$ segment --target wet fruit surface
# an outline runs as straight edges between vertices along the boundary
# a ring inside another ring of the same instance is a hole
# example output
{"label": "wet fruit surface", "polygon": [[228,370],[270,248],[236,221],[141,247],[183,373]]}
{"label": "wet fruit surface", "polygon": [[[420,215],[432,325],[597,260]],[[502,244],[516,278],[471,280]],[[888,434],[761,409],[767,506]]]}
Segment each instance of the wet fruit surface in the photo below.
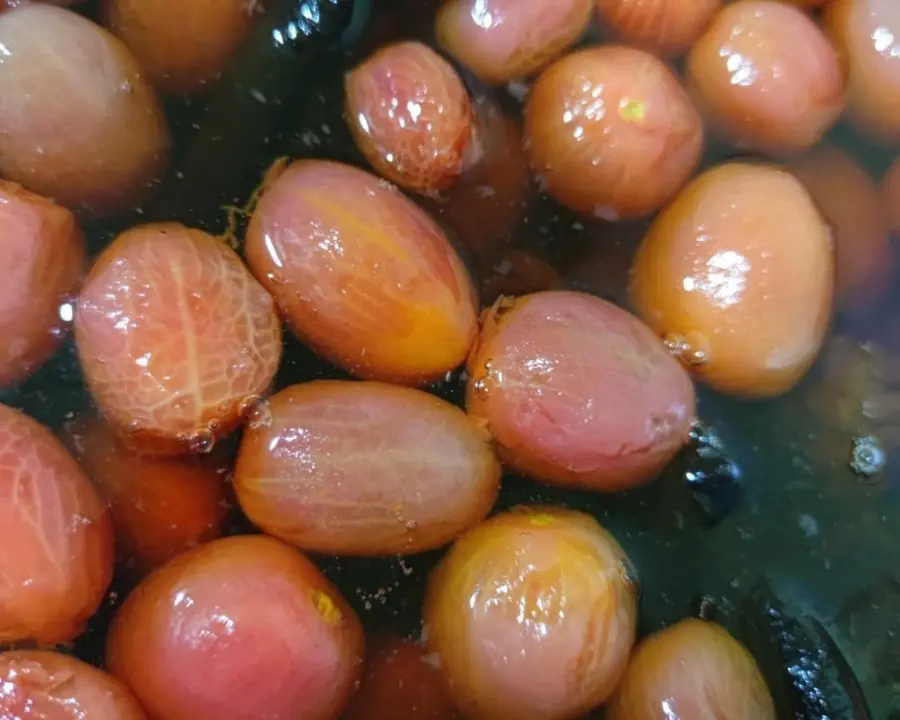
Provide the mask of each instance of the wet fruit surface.
{"label": "wet fruit surface", "polygon": [[478,161],[480,141],[476,133],[476,123],[468,93],[460,77],[449,63],[423,43],[403,42],[383,48],[349,73],[345,81],[347,119],[357,146],[378,173],[410,191],[431,194],[446,189],[463,173],[467,166]]}
{"label": "wet fruit surface", "polygon": [[28,650],[0,652],[0,715],[12,719],[39,718],[49,720],[76,718],[88,720],[93,718],[123,720],[144,720],[146,716],[137,701],[128,689],[111,676],[75,658],[53,652]]}
{"label": "wet fruit surface", "polygon": [[460,539],[440,564],[431,579],[423,611],[429,649],[436,654],[455,703],[466,718],[499,720],[578,717],[608,698],[625,667],[634,638],[636,613],[636,586],[628,571],[628,560],[615,540],[588,515],[559,509],[525,508],[492,518]]}
{"label": "wet fruit surface", "polygon": [[220,239],[175,223],[140,226],[120,235],[95,262],[78,299],[74,332],[84,371],[94,400],[130,446],[161,454],[178,454],[210,451],[215,441],[236,428],[258,398],[268,390],[281,358],[281,328],[272,299],[243,266],[239,257]]}
{"label": "wet fruit surface", "polygon": [[753,657],[721,627],[711,622],[689,619],[646,638],[638,644],[625,674],[606,713],[610,720],[653,720],[670,717],[698,720],[775,720],[776,716],[772,698]]}
{"label": "wet fruit surface", "polygon": [[592,217],[607,220],[628,219],[650,214],[671,198],[690,177],[699,160],[703,139],[700,118],[675,74],[652,54],[624,46],[609,46],[578,51],[563,58],[542,73],[529,94],[525,112],[525,138],[533,170],[538,174],[549,193],[564,206]]}
{"label": "wet fruit surface", "polygon": [[844,104],[844,75],[837,53],[813,20],[806,13],[782,3],[765,0],[743,0],[725,7],[688,55],[686,75],[700,106],[716,127],[738,146],[775,154],[801,152],[818,142],[840,115]]}
{"label": "wet fruit surface", "polygon": [[5,48],[0,77],[0,175],[90,217],[122,211],[146,199],[150,184],[163,173],[168,159],[169,131],[161,106],[129,50],[109,33],[69,10],[34,3],[0,15],[0,43]]}
{"label": "wet fruit surface", "polygon": [[83,235],[70,211],[13,183],[0,181],[0,305],[4,309],[0,321],[0,388],[11,386],[24,379],[42,364],[60,345],[66,333],[66,324],[71,318],[70,296],[75,292],[83,270],[85,249]]}
{"label": "wet fruit surface", "polygon": [[30,418],[4,405],[0,405],[0,527],[6,539],[0,546],[0,644],[30,641],[49,645],[71,641],[78,635],[105,595],[113,571],[113,536],[109,517],[99,497],[78,465],[51,432]]}
{"label": "wet fruit surface", "polygon": [[459,409],[424,392],[372,382],[318,381],[289,387],[271,398],[264,411],[251,425],[242,440],[234,481],[241,507],[251,520],[270,534],[313,551],[355,555],[410,554],[443,546],[484,519],[494,503],[499,488],[500,467],[490,447],[490,436]]}
{"label": "wet fruit surface", "polygon": [[438,10],[435,21],[435,30],[438,43],[485,82],[499,84],[527,76],[539,70],[558,55],[576,43],[587,27],[591,12],[592,0],[529,0],[523,3],[516,0],[448,0]]}
{"label": "wet fruit surface", "polygon": [[476,293],[461,260],[433,220],[392,186],[352,166],[322,161],[301,161],[293,164],[265,189],[248,229],[246,254],[250,269],[275,298],[293,331],[326,358],[366,379],[418,384],[440,378],[463,361],[476,336]]}
{"label": "wet fruit surface", "polygon": [[671,56],[679,55],[687,51],[703,32],[723,5],[723,0],[594,0],[599,18],[620,40]]}
{"label": "wet fruit surface", "polygon": [[484,421],[493,435],[501,459],[512,468],[550,483],[604,491],[620,490],[651,480],[686,442],[694,410],[694,389],[683,368],[671,358],[660,341],[640,321],[612,304],[586,294],[561,291],[547,291],[504,302],[486,315],[480,341],[468,364],[467,411]]}
{"label": "wet fruit surface", "polygon": [[718,390],[742,395],[769,396],[781,394],[798,382],[816,358],[830,320],[834,273],[830,234],[811,199],[797,178],[775,167],[729,163],[701,174],[657,217],[642,244],[633,263],[630,294],[638,313],[696,373]]}
{"label": "wet fruit surface", "polygon": [[[215,717],[224,720],[264,717],[299,717],[322,720],[337,717],[355,686],[362,666],[363,640],[359,620],[313,563],[289,546],[265,536],[224,538],[183,554],[146,578],[127,599],[114,620],[108,641],[106,663],[112,673],[132,689],[151,715],[169,720],[192,720]],[[260,612],[260,598],[266,598],[265,612]]]}

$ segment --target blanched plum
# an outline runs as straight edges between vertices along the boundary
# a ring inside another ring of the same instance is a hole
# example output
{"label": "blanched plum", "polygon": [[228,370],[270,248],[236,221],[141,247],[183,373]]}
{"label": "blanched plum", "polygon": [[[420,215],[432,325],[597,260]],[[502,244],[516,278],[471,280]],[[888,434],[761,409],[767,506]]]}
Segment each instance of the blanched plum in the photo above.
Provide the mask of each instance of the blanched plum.
{"label": "blanched plum", "polygon": [[896,145],[900,140],[900,66],[897,59],[900,54],[900,4],[894,0],[831,0],[825,9],[824,24],[829,36],[840,51],[848,70],[847,104],[849,116],[872,138],[889,145]]}
{"label": "blanched plum", "polygon": [[432,194],[448,188],[480,155],[475,119],[468,92],[458,74],[446,60],[422,43],[407,41],[383,47],[349,73],[345,81],[345,110],[348,123],[358,148],[378,173],[387,179],[412,192]]}
{"label": "blanched plum", "polygon": [[488,425],[502,461],[510,467],[549,483],[603,491],[620,491],[651,480],[687,441],[694,410],[694,392],[691,380],[655,335],[634,316],[607,302],[587,294],[563,291],[549,291],[501,301],[486,317],[479,342],[468,363],[467,410]]}
{"label": "blanched plum", "polygon": [[0,180],[0,307],[4,308],[0,316],[0,388],[11,386],[26,378],[58,348],[65,334],[65,320],[72,320],[59,314],[74,291],[84,268],[85,244],[83,236],[71,212],[47,199],[30,192],[15,184]]}
{"label": "blanched plum", "polygon": [[112,528],[108,514],[98,495],[77,463],[48,429],[14,409],[0,405],[0,514],[0,528],[4,534],[0,549],[0,644],[30,641],[48,645],[71,641],[79,634],[104,597],[112,576],[114,556]]}
{"label": "blanched plum", "polygon": [[0,653],[0,716],[13,720],[32,718],[44,720],[145,720],[146,716],[131,692],[112,676],[77,659],[60,653],[33,650],[29,651],[11,651]]}
{"label": "blanched plum", "polygon": [[384,636],[371,643],[368,652],[366,669],[361,682],[360,688],[343,716],[344,720],[445,720],[453,720],[457,717],[442,680],[439,668],[425,648],[411,641],[392,636]]}
{"label": "blanched plum", "polygon": [[884,211],[886,212],[889,226],[892,232],[896,233],[900,232],[900,157],[892,163],[884,177],[882,182],[881,195]]}
{"label": "blanched plum", "polygon": [[776,716],[772,698],[757,665],[748,651],[721,627],[711,622],[688,619],[644,639],[638,645],[605,716],[609,720],[659,720],[663,718],[683,718],[693,720],[775,720]]}
{"label": "blanched plum", "polygon": [[834,277],[833,249],[830,233],[807,191],[796,177],[777,167],[731,162],[702,173],[657,217],[641,244],[631,268],[630,297],[640,317],[665,340],[672,350],[700,377],[719,390],[745,396],[774,396],[788,391],[803,377],[818,353],[831,318]]}
{"label": "blanched plum", "polygon": [[635,581],[629,570],[628,559],[616,541],[590,515],[561,509],[527,508],[493,517],[460,539],[438,566],[429,582],[423,613],[428,647],[437,657],[453,701],[469,720],[549,720],[579,718],[609,697],[625,668],[634,639],[637,613]]}
{"label": "blanched plum", "polygon": [[140,575],[154,569],[184,550],[200,545],[219,536],[228,512],[228,502],[225,481],[228,466],[215,456],[164,458],[136,453],[123,445],[105,422],[89,416],[68,427],[68,440],[74,455],[109,506],[116,533],[116,549],[127,570]]}
{"label": "blanched plum", "polygon": [[489,435],[458,408],[423,391],[371,382],[316,381],[286,388],[269,400],[259,422],[252,421],[242,440],[233,482],[241,505],[247,516],[267,533],[312,551],[338,554],[361,555],[411,554],[442,546],[483,520],[491,509],[499,490],[500,468],[491,448]]}
{"label": "blanched plum", "polygon": [[361,673],[364,640],[359,620],[333,586],[310,560],[282,542],[266,537],[246,536],[220,539],[180,555],[144,579],[126,599],[111,625],[107,646],[106,665],[115,676],[131,688],[151,716],[158,720],[247,720],[259,718],[303,718],[307,720],[331,720],[339,716]]}
{"label": "blanched plum", "polygon": [[263,8],[259,0],[113,0],[103,0],[101,11],[102,22],[129,47],[152,83],[160,90],[171,93],[186,93],[198,90],[214,82],[231,61],[249,31],[253,18]]}
{"label": "blanched plum", "polygon": [[446,0],[438,10],[435,22],[435,31],[439,44],[456,59],[486,83],[497,85],[527,76],[539,70],[578,41],[588,27],[593,0]]}
{"label": "blanched plum", "polygon": [[701,35],[723,5],[723,0],[594,0],[600,20],[623,41],[669,56],[675,56],[686,52]]}
{"label": "blanched plum", "polygon": [[653,212],[670,199],[689,179],[699,161],[703,140],[701,120],[678,78],[663,62],[647,52],[623,46],[606,46],[581,50],[559,60],[541,74],[529,94],[525,110],[525,139],[532,167],[544,183],[549,194],[566,207],[583,214],[607,220],[638,218]]}
{"label": "blanched plum", "polygon": [[127,209],[147,198],[151,183],[163,173],[168,159],[169,131],[161,106],[130,51],[111,34],[73,11],[36,3],[0,14],[0,44],[4,49],[0,72],[0,175],[86,215],[102,215]]}
{"label": "blanched plum", "polygon": [[281,358],[281,327],[272,298],[249,273],[239,257],[221,239],[171,222],[136,227],[120,235],[98,258],[83,287],[76,310],[75,334],[79,355],[94,401],[130,447],[159,454],[179,454],[209,451],[217,439],[234,430],[257,399],[268,390]]}
{"label": "blanched plum", "polygon": [[437,224],[392,185],[349,165],[327,161],[296,161],[266,187],[251,219],[246,242],[246,258],[255,276],[272,293],[292,330],[325,358],[363,378],[415,385],[437,380],[463,362],[477,333],[476,293],[464,265]]}
{"label": "blanched plum", "polygon": [[783,3],[770,0],[742,0],[724,8],[688,54],[686,73],[700,108],[727,138],[741,147],[774,154],[794,153],[806,150],[819,141],[839,117],[844,107],[845,78],[835,49],[807,13]]}

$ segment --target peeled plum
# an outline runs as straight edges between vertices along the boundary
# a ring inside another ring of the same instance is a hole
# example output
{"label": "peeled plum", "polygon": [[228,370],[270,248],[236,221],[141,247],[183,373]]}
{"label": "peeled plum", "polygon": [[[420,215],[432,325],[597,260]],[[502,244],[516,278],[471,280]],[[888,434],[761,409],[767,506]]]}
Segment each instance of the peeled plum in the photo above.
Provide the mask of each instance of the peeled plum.
{"label": "peeled plum", "polygon": [[237,254],[220,239],[172,222],[135,227],[119,236],[98,258],[79,296],[75,322],[75,335],[80,359],[95,402],[131,448],[168,455],[210,451],[214,442],[236,428],[261,395],[267,392],[277,370],[282,350],[281,327],[272,298],[252,277]]}
{"label": "peeled plum", "polygon": [[468,362],[467,410],[490,428],[501,460],[510,467],[549,483],[602,491],[623,490],[653,479],[687,441],[695,403],[693,386],[685,371],[647,327],[626,311],[591,295],[564,291],[547,291],[500,302],[485,320],[480,339]]}
{"label": "peeled plum", "polygon": [[128,209],[146,199],[152,182],[163,173],[168,159],[169,129],[160,103],[128,48],[111,34],[73,11],[36,3],[0,14],[0,44],[4,49],[0,72],[0,176],[53,199],[83,215],[102,215]]}
{"label": "peeled plum", "polygon": [[252,272],[273,295],[293,332],[327,359],[365,379],[416,385],[438,380],[463,362],[477,334],[477,304],[474,287],[462,262],[438,225],[395,187],[362,170],[336,162],[313,160],[295,162],[265,188],[247,231],[246,256]]}
{"label": "peeled plum", "polygon": [[16,184],[0,181],[0,305],[4,310],[0,316],[0,388],[13,385],[26,378],[58,348],[65,335],[65,321],[72,319],[61,316],[61,311],[76,287],[84,267],[85,245],[84,238],[71,212],[47,199],[26,190]]}
{"label": "peeled plum", "polygon": [[286,388],[267,402],[264,421],[252,422],[242,441],[233,483],[246,516],[268,533],[312,551],[338,554],[361,555],[411,554],[442,546],[483,520],[491,509],[499,490],[500,468],[491,448],[489,435],[458,408],[423,391],[371,382],[316,381]]}
{"label": "peeled plum", "polygon": [[144,720],[146,716],[131,692],[112,676],[77,659],[60,653],[43,651],[9,651],[0,653],[0,717],[12,720],[23,720],[30,718],[45,720]]}
{"label": "peeled plum", "polygon": [[107,641],[106,665],[112,673],[131,688],[151,716],[160,720],[255,720],[259,718],[303,718],[307,720],[331,720],[338,717],[360,676],[364,646],[361,623],[337,591],[311,561],[287,545],[268,537],[243,536],[220,539],[182,554],[144,579],[125,600],[113,621]]}
{"label": "peeled plum", "polygon": [[635,579],[630,575],[628,559],[617,542],[590,515],[561,509],[526,508],[493,517],[461,538],[440,563],[429,581],[423,612],[428,647],[436,656],[454,703],[468,720],[561,720],[580,717],[609,698],[626,666],[635,635],[637,609]]}
{"label": "peeled plum", "polygon": [[723,7],[723,0],[594,0],[600,20],[623,41],[669,56],[679,55],[689,50],[691,46],[703,33],[715,15]]}
{"label": "peeled plum", "polygon": [[5,535],[0,547],[0,644],[30,641],[49,645],[68,642],[76,637],[101,603],[111,579],[114,559],[113,534],[109,516],[98,495],[77,463],[48,429],[16,410],[0,405],[0,514],[0,528]]}
{"label": "peeled plum", "polygon": [[775,720],[776,716],[772,698],[757,665],[748,651],[722,628],[714,623],[692,619],[688,619],[642,640],[638,645],[605,716],[609,720],[658,720],[662,718],[683,718],[693,720]]}

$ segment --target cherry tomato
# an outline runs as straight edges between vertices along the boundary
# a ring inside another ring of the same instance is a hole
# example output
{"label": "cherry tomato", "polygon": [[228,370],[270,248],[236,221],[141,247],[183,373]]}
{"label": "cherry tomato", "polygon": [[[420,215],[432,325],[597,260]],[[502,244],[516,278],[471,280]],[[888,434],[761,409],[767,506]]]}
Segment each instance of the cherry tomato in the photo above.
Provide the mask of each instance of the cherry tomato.
{"label": "cherry tomato", "polygon": [[95,402],[131,448],[167,455],[210,451],[215,441],[235,429],[260,396],[267,392],[277,370],[282,350],[281,326],[272,297],[252,277],[237,255],[219,238],[171,222],[136,227],[120,235],[97,259],[79,296],[75,322],[75,335],[81,363]]}
{"label": "cherry tomato", "polygon": [[111,579],[114,560],[113,534],[109,516],[100,498],[77,463],[48,429],[16,410],[0,404],[0,485],[4,490],[0,506],[0,527],[6,535],[0,546],[0,644],[28,641],[49,645],[68,642],[77,636],[103,600]]}
{"label": "cherry tomato", "polygon": [[609,698],[626,665],[634,639],[637,609],[635,582],[629,572],[627,558],[615,539],[586,514],[559,509],[527,508],[493,517],[461,538],[441,562],[430,579],[423,612],[428,648],[435,653],[454,703],[469,720],[550,720],[580,717]]}
{"label": "cherry tomato", "polygon": [[182,554],[144,579],[124,601],[111,625],[107,643],[106,665],[112,673],[131,688],[151,716],[160,720],[245,720],[249,718],[302,718],[310,720],[329,720],[339,716],[360,677],[364,644],[360,621],[335,589],[312,562],[281,541],[261,536],[238,536],[218,540]]}

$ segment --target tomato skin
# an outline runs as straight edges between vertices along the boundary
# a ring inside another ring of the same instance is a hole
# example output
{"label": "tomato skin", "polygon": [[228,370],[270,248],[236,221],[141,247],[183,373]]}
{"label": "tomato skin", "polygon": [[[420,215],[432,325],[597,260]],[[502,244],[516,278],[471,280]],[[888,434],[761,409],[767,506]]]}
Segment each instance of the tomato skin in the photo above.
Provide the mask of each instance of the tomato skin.
{"label": "tomato skin", "polygon": [[31,641],[44,645],[70,642],[81,632],[104,598],[112,576],[114,560],[113,532],[108,512],[90,482],[76,462],[49,430],[19,411],[0,404],[0,530],[7,535],[0,548],[0,644]]}
{"label": "tomato skin", "polygon": [[686,442],[695,410],[694,389],[686,372],[648,328],[632,315],[606,301],[581,292],[547,291],[500,302],[485,318],[480,340],[468,363],[467,410],[491,430],[499,457],[507,466],[548,483],[606,492],[620,491],[652,480]]}
{"label": "tomato skin", "polygon": [[498,495],[501,469],[491,447],[489,435],[458,408],[423,391],[368,381],[320,381],[291,386],[267,401],[266,422],[250,427],[243,436],[233,481],[240,504],[249,518],[267,533],[311,551],[356,556],[411,554],[441,547],[486,518]]}
{"label": "tomato skin", "polygon": [[635,637],[637,608],[635,580],[630,575],[628,560],[618,543],[588,514],[555,508],[531,507],[494,516],[459,539],[430,577],[423,612],[426,642],[440,664],[451,698],[464,717],[474,720],[578,719],[610,697],[625,667]]}
{"label": "tomato skin", "polygon": [[471,278],[443,231],[428,215],[392,185],[367,172],[342,163],[318,160],[296,161],[265,188],[249,224],[245,252],[250,269],[273,296],[292,331],[326,359],[364,379],[416,386],[437,380],[463,362],[477,334],[477,298]]}
{"label": "tomato skin", "polygon": [[79,356],[92,397],[106,419],[130,448],[159,455],[175,455],[210,452],[215,442],[238,428],[258,400],[268,392],[282,356],[282,330],[273,299],[250,274],[237,254],[219,238],[174,222],[137,226],[118,236],[97,259],[79,295],[75,321],[75,337]]}
{"label": "tomato skin", "polygon": [[115,677],[129,686],[152,716],[163,720],[295,718],[328,720],[339,715],[356,686],[362,667],[364,640],[359,620],[337,591],[312,562],[285,543],[263,536],[236,536],[217,540],[182,554],[145,578],[125,600],[113,621],[107,641],[106,664]]}

